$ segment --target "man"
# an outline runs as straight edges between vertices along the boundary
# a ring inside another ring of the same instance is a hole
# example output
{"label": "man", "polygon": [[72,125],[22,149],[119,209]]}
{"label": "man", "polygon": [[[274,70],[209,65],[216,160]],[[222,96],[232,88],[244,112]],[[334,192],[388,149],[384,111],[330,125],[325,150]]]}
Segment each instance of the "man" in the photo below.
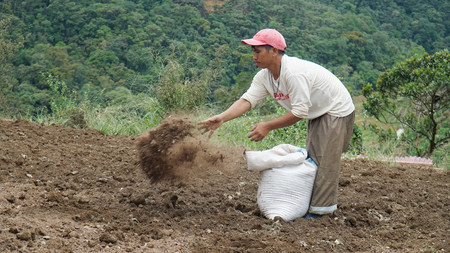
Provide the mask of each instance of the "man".
{"label": "man", "polygon": [[253,141],[261,141],[271,130],[289,126],[304,118],[308,120],[306,148],[310,156],[318,166],[318,171],[315,182],[309,212],[306,218],[318,218],[325,214],[332,214],[337,208],[338,182],[341,158],[341,154],[347,150],[353,130],[355,108],[351,96],[345,87],[336,76],[318,64],[285,55],[286,44],[283,36],[274,29],[262,29],[251,39],[242,40],[242,43],[252,46],[253,54],[253,59],[258,67],[263,68],[255,76],[250,87],[245,94],[225,111],[206,120],[198,123],[204,134],[210,130],[209,137],[221,124],[244,114],[267,96],[271,95],[278,103],[290,112],[274,120],[258,123],[251,128],[248,137]]}

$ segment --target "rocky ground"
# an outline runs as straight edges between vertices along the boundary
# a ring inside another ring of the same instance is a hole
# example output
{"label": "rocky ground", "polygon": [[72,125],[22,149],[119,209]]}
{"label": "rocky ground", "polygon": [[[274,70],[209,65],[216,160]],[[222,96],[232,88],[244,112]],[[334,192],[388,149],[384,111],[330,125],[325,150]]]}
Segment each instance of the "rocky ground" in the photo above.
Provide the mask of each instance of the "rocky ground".
{"label": "rocky ground", "polygon": [[269,220],[260,215],[256,201],[259,174],[247,171],[242,148],[223,146],[208,141],[186,130],[190,126],[183,120],[167,119],[164,124],[140,136],[106,136],[97,130],[75,129],[56,125],[44,126],[22,120],[14,121],[0,120],[0,252],[449,252],[449,172],[437,169],[398,166],[361,159],[343,161],[340,183],[339,208],[334,217],[327,217],[317,220],[297,219],[293,221]]}

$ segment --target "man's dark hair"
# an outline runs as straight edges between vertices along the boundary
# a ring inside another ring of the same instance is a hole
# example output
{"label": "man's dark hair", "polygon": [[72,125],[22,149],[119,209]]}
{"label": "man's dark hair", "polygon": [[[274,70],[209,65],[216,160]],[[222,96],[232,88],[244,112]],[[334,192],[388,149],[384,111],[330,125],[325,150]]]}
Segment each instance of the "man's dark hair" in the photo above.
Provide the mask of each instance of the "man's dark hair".
{"label": "man's dark hair", "polygon": [[[269,45],[263,45],[267,51],[270,51],[273,47]],[[285,51],[278,49],[278,53],[282,55],[286,54],[285,53]],[[252,46],[252,49],[255,47],[257,46]]]}

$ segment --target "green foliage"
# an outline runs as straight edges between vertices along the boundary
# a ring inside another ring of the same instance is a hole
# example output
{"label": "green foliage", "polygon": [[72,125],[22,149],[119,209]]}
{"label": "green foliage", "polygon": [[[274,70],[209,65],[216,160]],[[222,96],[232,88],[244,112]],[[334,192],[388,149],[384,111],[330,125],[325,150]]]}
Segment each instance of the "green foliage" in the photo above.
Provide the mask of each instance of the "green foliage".
{"label": "green foliage", "polygon": [[86,120],[89,128],[97,129],[102,131],[108,135],[136,135],[141,133],[150,128],[157,126],[166,115],[165,111],[158,102],[158,101],[144,94],[140,94],[130,99],[128,103],[113,105],[103,108],[100,107],[93,109],[87,111]]}
{"label": "green foliage", "polygon": [[354,124],[353,134],[351,138],[350,143],[348,150],[348,153],[358,155],[363,153],[363,133],[359,126],[356,124]]}
{"label": "green foliage", "polygon": [[88,97],[87,91],[84,97],[80,102],[75,91],[68,89],[66,84],[48,73],[45,77],[51,89],[51,100],[50,105],[51,110],[50,115],[43,111],[39,112],[32,117],[31,120],[45,124],[60,124],[72,127],[98,129],[109,135],[136,135],[160,123],[166,112],[157,100],[143,93],[133,95],[129,90],[124,87],[119,87],[115,90],[104,95],[107,99],[111,99],[113,105],[105,107],[100,107],[96,102],[99,98]]}
{"label": "green foliage", "polygon": [[[275,146],[282,143],[286,143],[294,145],[300,147],[306,147],[307,125],[307,120],[301,120],[295,124],[288,127],[281,128],[273,130],[267,141],[271,143],[271,147]],[[272,99],[270,99],[270,104],[275,107],[276,112],[273,117],[273,118],[281,116],[288,112],[282,107],[278,105],[274,105],[277,103]],[[258,110],[261,111],[261,108]],[[264,113],[264,107],[263,110]]]}
{"label": "green foliage", "polygon": [[10,33],[11,19],[1,19],[0,22],[0,48],[2,49],[0,52],[0,66],[8,62],[23,45],[25,40],[23,36],[18,36],[17,38],[11,39],[10,37]]}
{"label": "green foliage", "polygon": [[120,105],[127,104],[131,102],[132,102],[133,97],[131,91],[125,87],[121,86],[117,87],[113,90],[108,92],[104,95],[106,100],[109,104],[116,105]]}
{"label": "green foliage", "polygon": [[156,95],[162,105],[167,111],[178,110],[191,110],[204,104],[209,94],[210,77],[204,75],[194,79],[193,81],[186,78],[185,69],[175,61],[170,61],[162,72],[160,78],[157,88]]}
{"label": "green foliage", "polygon": [[85,108],[81,107],[78,103],[76,99],[77,95],[76,91],[68,89],[66,84],[62,81],[50,74],[47,74],[46,79],[51,91],[51,97],[50,106],[52,121],[53,123],[65,125],[67,126],[83,128],[87,126],[85,118]]}
{"label": "green foliage", "polygon": [[405,133],[401,140],[409,144],[409,152],[421,156],[430,156],[436,149],[447,145],[450,137],[448,122],[449,112],[449,97],[450,69],[449,65],[450,55],[448,50],[443,50],[432,55],[426,54],[420,57],[416,56],[403,62],[388,70],[381,75],[376,87],[376,92],[371,85],[366,85],[363,90],[363,94],[368,100],[364,103],[364,107],[371,116],[384,123],[396,123],[401,124],[405,129]]}
{"label": "green foliage", "polygon": [[[14,94],[14,86],[17,85],[17,79],[11,74],[14,70],[14,66],[11,64],[11,60],[24,44],[26,37],[19,35],[15,36],[11,30],[11,18],[6,18],[4,19],[0,19],[0,114],[13,114],[21,112],[19,101],[17,99],[17,94]],[[10,9],[5,5],[3,3],[2,8],[9,13]],[[34,102],[32,101],[25,100],[25,104],[29,105]]]}
{"label": "green foliage", "polygon": [[[38,88],[36,92],[44,92],[50,88],[40,76],[43,71],[58,76],[70,88],[78,91],[87,84],[98,90],[111,91],[120,86],[126,87],[134,94],[144,92],[147,87],[157,87],[162,81],[159,77],[170,61],[175,61],[188,70],[183,72],[183,79],[195,82],[212,69],[220,70],[210,86],[211,91],[218,95],[208,97],[206,101],[224,107],[236,98],[249,84],[251,77],[257,69],[252,60],[250,47],[240,44],[241,39],[251,37],[257,30],[268,27],[276,28],[284,34],[288,45],[287,54],[318,62],[336,73],[357,96],[364,83],[374,83],[380,74],[397,62],[407,59],[416,53],[434,52],[448,47],[448,19],[444,18],[450,6],[446,1],[395,3],[391,1],[386,2],[309,0],[255,1],[234,0],[214,7],[214,11],[205,7],[203,1],[82,1],[66,0],[60,1],[26,0],[3,2],[0,9],[0,20],[10,20],[10,26],[4,39],[21,44],[23,34],[31,34],[23,48],[16,54],[9,54],[8,70],[2,73],[1,78],[8,81],[8,97],[12,108],[30,108],[36,112],[47,102],[34,99],[14,100],[20,91],[17,87],[25,83]],[[133,89],[126,83],[132,79],[146,81]]]}
{"label": "green foliage", "polygon": [[230,87],[226,87],[224,86],[220,88],[215,90],[214,95],[215,100],[222,109],[224,109],[242,96],[243,93],[248,89],[253,78],[253,75],[250,74],[246,72],[240,72],[236,77],[236,83],[234,86]]}
{"label": "green foliage", "polygon": [[98,49],[100,50],[96,50],[91,53],[87,60],[88,64],[90,64],[98,68],[106,69],[118,64],[119,63],[119,59],[114,53],[114,52],[107,50],[102,50]]}

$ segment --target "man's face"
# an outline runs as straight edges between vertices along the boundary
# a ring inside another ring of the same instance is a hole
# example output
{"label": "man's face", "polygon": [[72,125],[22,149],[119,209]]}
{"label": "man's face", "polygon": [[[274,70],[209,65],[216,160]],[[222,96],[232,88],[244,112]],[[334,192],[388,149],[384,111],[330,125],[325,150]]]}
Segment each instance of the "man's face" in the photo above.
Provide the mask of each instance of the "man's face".
{"label": "man's face", "polygon": [[263,68],[268,68],[268,67],[271,63],[273,59],[273,50],[269,50],[264,46],[254,46],[253,48],[252,46],[253,54],[253,59],[258,67]]}

